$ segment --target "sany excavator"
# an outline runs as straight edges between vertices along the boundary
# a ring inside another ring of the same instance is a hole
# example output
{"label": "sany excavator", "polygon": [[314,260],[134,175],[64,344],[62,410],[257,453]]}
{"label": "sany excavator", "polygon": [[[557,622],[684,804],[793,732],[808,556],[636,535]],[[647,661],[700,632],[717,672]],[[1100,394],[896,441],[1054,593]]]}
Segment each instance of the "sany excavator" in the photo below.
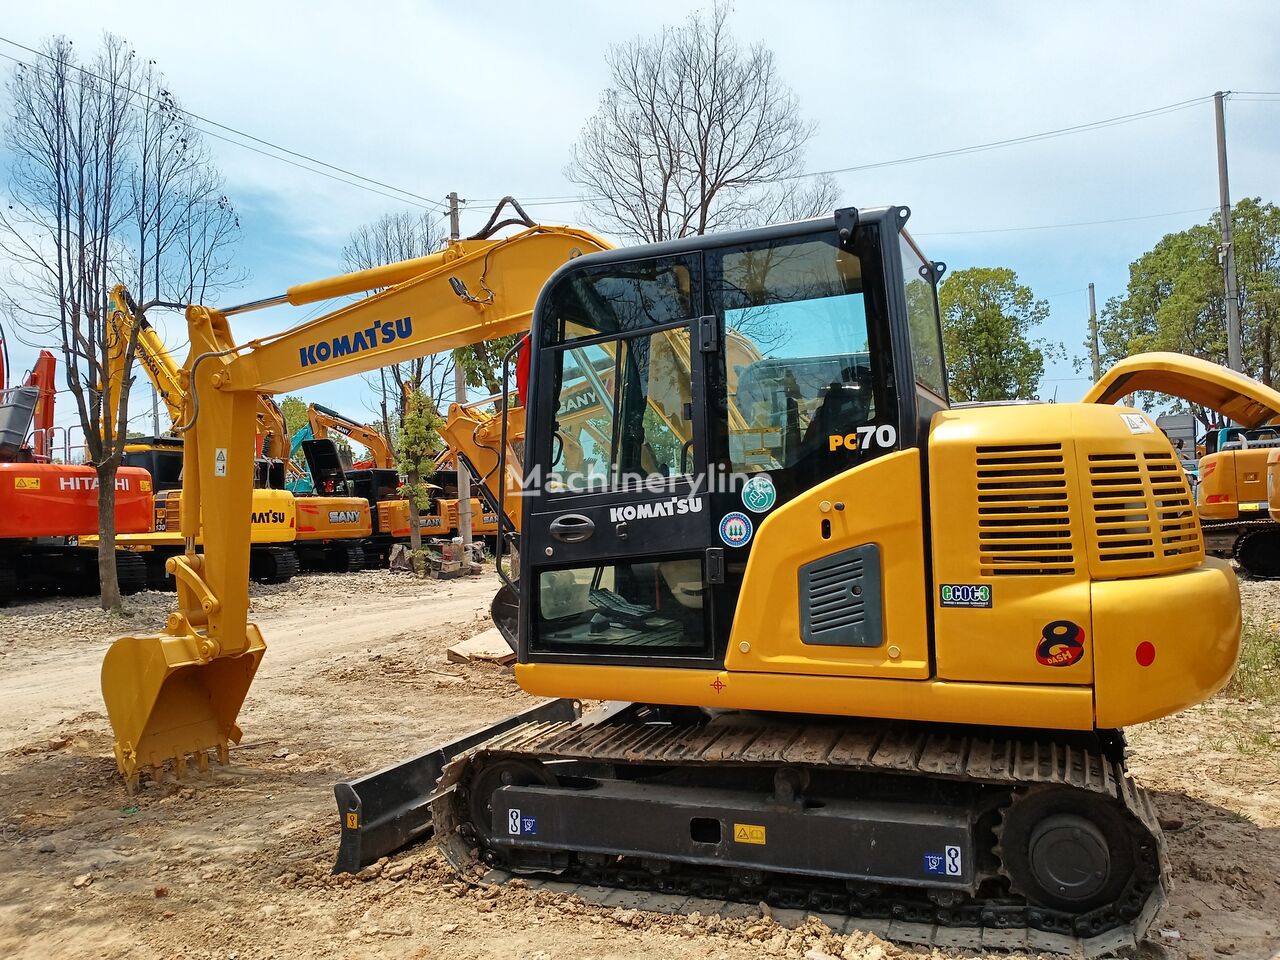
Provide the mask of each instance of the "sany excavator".
{"label": "sany excavator", "polygon": [[[283,414],[271,396],[259,396],[255,417],[255,434],[249,445],[255,461],[255,489],[250,513],[252,518],[251,579],[268,583],[287,582],[299,569],[347,572],[362,570],[365,564],[365,541],[371,533],[371,516],[367,503],[358,497],[341,496],[296,498],[285,488],[290,442]],[[167,561],[184,549],[184,536],[178,531],[181,511],[183,436],[141,438],[126,446],[125,463],[147,468],[157,480],[154,530],[121,539],[121,543],[146,557],[149,581],[156,587],[168,586]],[[164,404],[176,431],[181,429],[185,391],[182,373],[154,327],[146,320],[123,285],[112,289],[110,322],[118,343],[126,344],[134,326],[138,328],[136,355]],[[118,385],[123,375],[123,350],[112,355],[111,383]]]}
{"label": "sany excavator", "polygon": [[348,439],[353,440],[365,448],[368,455],[366,459],[353,463],[353,469],[373,468],[394,469],[396,465],[389,441],[379,431],[359,423],[327,407],[313,403],[307,407],[308,422],[314,439],[324,439],[333,431]]}
{"label": "sany excavator", "polygon": [[[41,350],[31,372],[20,385],[8,388],[7,345],[0,361],[0,605],[10,602],[17,592],[92,594],[100,589],[97,550],[71,540],[98,531],[98,475],[92,466],[53,462],[56,358],[47,350]],[[116,476],[115,523],[121,533],[148,529],[152,509],[152,481],[146,471],[122,466]],[[146,589],[146,572],[141,559],[126,551],[116,550],[117,582],[123,595]]]}
{"label": "sany excavator", "polygon": [[[293,456],[303,453],[309,465],[305,475],[289,487],[296,491],[314,488],[310,463],[315,458],[331,483],[349,482],[356,490],[370,495],[374,516],[373,542],[379,555],[384,557],[394,542],[407,542],[409,535],[409,503],[399,491],[395,459],[389,441],[377,430],[360,424],[329,408],[313,403],[308,406],[308,427],[293,438]],[[419,513],[419,529],[425,536],[450,537],[457,531],[458,481],[453,451],[447,447],[436,457],[436,468],[430,480],[431,503]],[[331,430],[364,446],[370,455],[347,468],[334,459],[327,449],[308,446],[307,440],[327,440]],[[496,512],[482,508],[481,498],[472,498],[472,533],[478,536],[496,537],[498,530]]]}
{"label": "sany excavator", "polygon": [[[942,266],[926,259],[905,231],[907,208],[843,209],[831,217],[615,251],[583,230],[535,225],[502,240],[482,234],[427,257],[292,288],[279,299],[228,310],[191,306],[183,531],[197,530],[196,500],[226,519],[175,560],[180,602],[162,634],[117,640],[103,664],[103,686],[121,772],[226,750],[242,734],[234,721],[266,646],[246,614],[254,398],[529,329],[519,555],[516,681],[549,704],[337,790],[343,825],[339,868],[350,869],[433,829],[450,861],[468,876],[477,864],[560,879],[893,919],[925,942],[1098,952],[1135,944],[1164,898],[1167,866],[1152,803],[1126,771],[1122,727],[1172,714],[1213,695],[1232,675],[1242,625],[1236,581],[1227,562],[1206,557],[1191,493],[1169,442],[1142,412],[1095,403],[949,409],[935,293]],[[230,317],[258,305],[306,303],[382,287],[381,292],[269,338],[235,344]],[[573,471],[559,424],[586,379],[601,410]],[[760,356],[730,374],[726,345],[737,334]],[[609,703],[578,717],[579,698]]]}

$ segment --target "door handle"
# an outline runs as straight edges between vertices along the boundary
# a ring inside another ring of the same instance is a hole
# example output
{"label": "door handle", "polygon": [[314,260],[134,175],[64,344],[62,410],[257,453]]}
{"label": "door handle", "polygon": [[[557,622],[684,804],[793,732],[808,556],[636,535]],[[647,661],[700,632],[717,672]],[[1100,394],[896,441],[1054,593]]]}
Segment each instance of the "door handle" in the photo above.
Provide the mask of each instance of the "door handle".
{"label": "door handle", "polygon": [[552,537],[562,542],[569,543],[575,543],[582,542],[590,538],[594,532],[594,522],[589,518],[579,514],[569,514],[558,517],[550,524],[549,531]]}

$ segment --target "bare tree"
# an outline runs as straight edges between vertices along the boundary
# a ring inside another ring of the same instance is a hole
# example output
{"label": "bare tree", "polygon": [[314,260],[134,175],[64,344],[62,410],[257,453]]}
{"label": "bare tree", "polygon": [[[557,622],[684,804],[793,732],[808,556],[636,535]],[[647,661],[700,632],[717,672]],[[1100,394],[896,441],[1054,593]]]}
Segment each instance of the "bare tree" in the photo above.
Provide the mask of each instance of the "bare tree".
{"label": "bare tree", "polygon": [[664,28],[660,34],[612,46],[606,55],[612,81],[574,146],[566,176],[584,189],[588,215],[607,230],[643,242],[655,242],[713,230],[816,215],[833,209],[838,191],[829,176],[800,185],[805,147],[816,127],[801,117],[797,98],[778,75],[772,52],[760,43],[744,49],[730,34],[728,5],[718,4],[708,13],[694,12],[679,26]]}
{"label": "bare tree", "polygon": [[[152,65],[142,67],[125,41],[108,34],[90,66],[82,67],[70,42],[60,37],[47,42],[38,63],[18,65],[9,82],[12,110],[4,131],[12,156],[5,209],[0,210],[0,249],[12,266],[2,296],[28,332],[60,340],[68,388],[75,399],[89,461],[97,471],[100,540],[98,557],[104,609],[121,605],[115,565],[115,485],[128,433],[128,405],[138,324],[126,343],[117,343],[109,319],[110,287],[127,278],[155,298],[185,299],[229,278],[228,244],[239,229],[229,204],[208,201],[221,184],[210,170],[206,153]],[[107,389],[112,356],[123,357],[124,375],[117,388]],[[181,269],[168,266],[179,258]]]}
{"label": "bare tree", "polygon": [[133,286],[138,298],[182,302],[202,302],[211,290],[242,283],[246,275],[233,264],[232,251],[240,232],[238,215],[223,190],[223,180],[200,133],[165,82],[154,61],[148,61],[137,73],[136,159],[129,181],[133,226],[135,230]]}

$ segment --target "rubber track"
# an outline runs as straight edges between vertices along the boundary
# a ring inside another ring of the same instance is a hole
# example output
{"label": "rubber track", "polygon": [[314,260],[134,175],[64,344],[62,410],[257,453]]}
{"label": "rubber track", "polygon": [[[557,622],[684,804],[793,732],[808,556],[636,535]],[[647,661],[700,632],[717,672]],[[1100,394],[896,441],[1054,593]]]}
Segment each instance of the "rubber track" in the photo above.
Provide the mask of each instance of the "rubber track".
{"label": "rubber track", "polygon": [[142,555],[126,550],[116,550],[116,558],[117,581],[121,595],[130,595],[138,593],[147,588],[148,576],[146,563]]}
{"label": "rubber track", "polygon": [[273,584],[289,582],[299,571],[299,562],[296,552],[291,546],[275,544],[260,546],[253,546],[252,550],[256,553],[260,552],[269,556],[273,562],[273,572],[265,576],[260,576],[252,578],[258,583]]}
{"label": "rubber track", "polygon": [[[1206,553],[1215,556],[1234,559],[1240,543],[1246,536],[1272,528],[1280,530],[1280,525],[1268,518],[1249,520],[1202,521],[1202,535],[1206,542]],[[1211,549],[1208,545],[1209,540],[1216,534],[1220,536],[1225,532],[1232,532],[1236,534],[1230,549]]]}
{"label": "rubber track", "polygon": [[1126,772],[1122,764],[1089,750],[1055,741],[988,737],[926,727],[871,724],[835,727],[788,724],[687,727],[607,721],[594,725],[577,722],[532,723],[515,728],[454,759],[445,768],[431,800],[437,835],[451,863],[461,872],[480,864],[457,830],[465,817],[453,788],[463,781],[472,762],[494,758],[522,758],[540,761],[570,760],[662,765],[766,765],[791,764],[860,773],[879,772],[1010,786],[1059,785],[1115,798],[1156,842],[1156,856],[1161,866],[1160,880],[1151,885],[1137,919],[1094,936],[1083,937],[1022,926],[958,926],[892,920],[887,931],[891,939],[941,947],[1026,949],[1097,956],[1137,945],[1159,909],[1169,882],[1162,835],[1148,794]]}

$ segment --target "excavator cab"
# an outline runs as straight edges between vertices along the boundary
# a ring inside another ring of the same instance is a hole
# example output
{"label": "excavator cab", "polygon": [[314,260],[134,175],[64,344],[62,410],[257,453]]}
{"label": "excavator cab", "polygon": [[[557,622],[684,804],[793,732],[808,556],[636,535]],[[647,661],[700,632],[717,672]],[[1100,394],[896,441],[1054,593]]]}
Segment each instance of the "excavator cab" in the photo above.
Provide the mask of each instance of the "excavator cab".
{"label": "excavator cab", "polygon": [[[595,663],[716,667],[724,664],[738,598],[760,523],[791,502],[856,466],[920,447],[931,415],[947,407],[934,284],[942,269],[923,258],[900,229],[908,214],[904,208],[888,208],[750,232],[662,245],[660,256],[646,248],[592,254],[572,261],[550,280],[535,311],[523,506],[520,660],[522,665]],[[923,548],[918,533],[913,544],[900,535],[859,555],[870,588],[882,562],[898,561],[896,550],[918,559]],[[851,623],[832,628],[849,647],[880,646],[862,626]],[[833,501],[831,518],[868,505]],[[890,317],[899,312],[911,318],[910,333]],[[809,611],[816,621],[822,611],[816,597]]]}

